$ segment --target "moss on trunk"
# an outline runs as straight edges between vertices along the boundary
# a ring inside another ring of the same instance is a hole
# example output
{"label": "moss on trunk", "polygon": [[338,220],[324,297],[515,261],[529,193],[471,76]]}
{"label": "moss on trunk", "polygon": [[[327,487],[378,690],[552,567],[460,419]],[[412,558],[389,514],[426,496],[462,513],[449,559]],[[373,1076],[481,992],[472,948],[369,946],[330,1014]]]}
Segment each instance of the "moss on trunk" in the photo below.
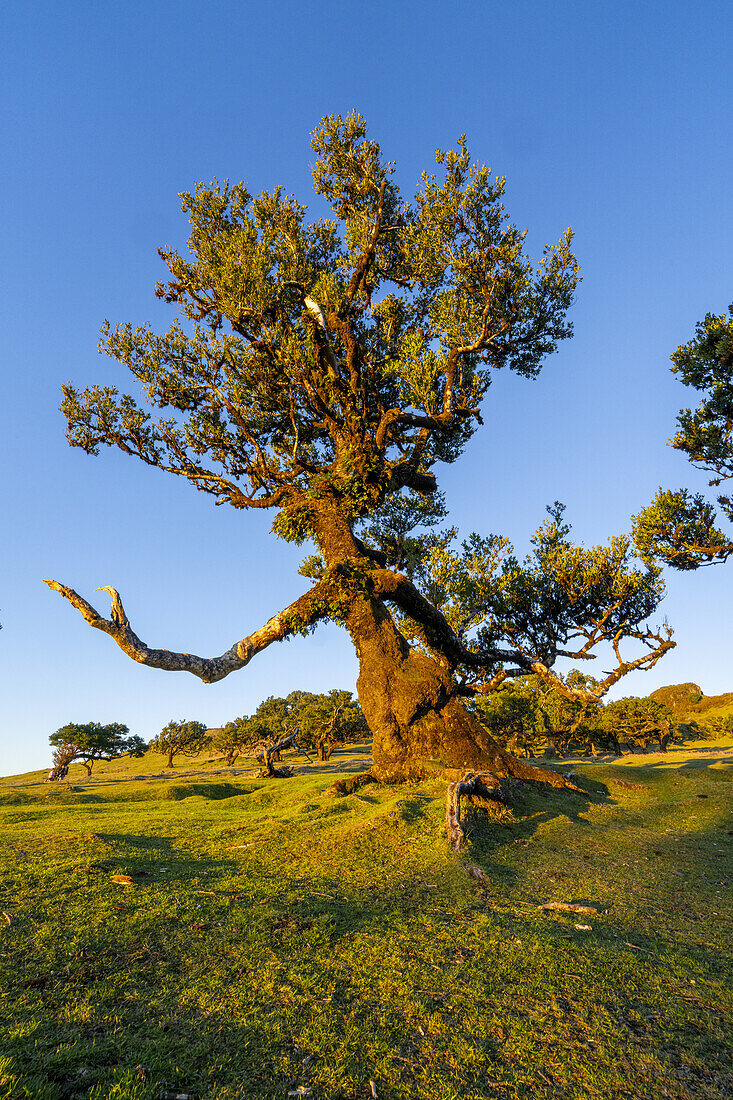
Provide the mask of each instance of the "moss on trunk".
{"label": "moss on trunk", "polygon": [[513,777],[543,781],[559,787],[567,785],[563,776],[520,760],[498,746],[483,725],[461,705],[456,682],[451,670],[424,653],[411,647],[397,629],[388,610],[380,600],[360,597],[353,600],[345,623],[355,645],[360,667],[357,688],[360,704],[373,735],[373,774],[377,779],[388,782],[423,778],[438,775],[454,779],[469,771],[489,772],[498,777]]}

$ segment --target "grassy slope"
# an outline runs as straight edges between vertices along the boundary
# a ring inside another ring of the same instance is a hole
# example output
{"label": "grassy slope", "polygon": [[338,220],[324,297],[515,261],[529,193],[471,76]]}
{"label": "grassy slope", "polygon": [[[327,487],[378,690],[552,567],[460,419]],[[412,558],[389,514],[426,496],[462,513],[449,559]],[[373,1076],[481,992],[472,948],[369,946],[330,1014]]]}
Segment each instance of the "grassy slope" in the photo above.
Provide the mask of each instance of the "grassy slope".
{"label": "grassy slope", "polygon": [[[299,1086],[312,1089],[311,1100],[368,1097],[373,1079],[380,1099],[413,1098],[721,1098],[731,1094],[730,897],[730,739],[662,757],[632,757],[619,764],[574,765],[594,792],[590,805],[568,795],[525,792],[510,821],[471,820],[472,844],[464,858],[449,856],[443,835],[444,783],[364,789],[342,800],[325,793],[335,770],[360,770],[365,755],[338,756],[287,781],[264,781],[216,762],[184,761],[166,775],[157,756],[100,767],[90,783],[79,766],[72,768],[72,788],[44,786],[41,773],[0,781],[2,890],[0,894],[0,1013],[0,1097],[46,1100],[160,1097],[164,1091],[190,1091],[209,1100],[284,1097]],[[536,906],[547,899],[590,902],[604,912],[591,917],[543,913]],[[484,868],[491,886],[484,890],[465,871],[466,860]],[[129,873],[136,885],[116,886],[109,876]]]}

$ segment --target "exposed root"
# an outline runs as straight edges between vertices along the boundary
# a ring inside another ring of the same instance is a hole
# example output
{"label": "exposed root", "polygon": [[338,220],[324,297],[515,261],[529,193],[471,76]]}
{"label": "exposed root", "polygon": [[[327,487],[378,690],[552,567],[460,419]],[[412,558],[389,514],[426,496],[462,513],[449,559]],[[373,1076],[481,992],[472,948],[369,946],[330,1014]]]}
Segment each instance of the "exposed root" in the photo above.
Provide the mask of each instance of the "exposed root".
{"label": "exposed root", "polygon": [[565,775],[557,771],[532,764],[498,748],[497,755],[503,766],[502,770],[497,770],[497,774],[535,783],[546,784],[554,788],[574,791],[587,797],[587,791],[573,782],[574,774]]}
{"label": "exposed root", "polygon": [[[462,779],[449,783],[446,795],[446,829],[449,847],[453,851],[458,852],[465,843],[465,833],[461,820],[460,797],[467,797],[477,805],[508,805],[511,800],[511,787],[526,782],[541,784],[548,784],[557,789],[565,789],[578,793],[587,798],[588,792],[575,784],[567,777],[559,773],[529,765],[527,769],[530,774],[520,777],[514,777],[513,781],[490,772],[484,772],[476,774],[469,772]],[[513,763],[524,764],[509,755],[508,759]]]}
{"label": "exposed root", "polygon": [[446,799],[446,828],[450,850],[459,851],[465,841],[465,835],[461,822],[461,811],[460,802],[461,796],[475,795],[484,800],[495,801],[506,804],[507,798],[500,781],[496,776],[488,772],[474,774],[469,772],[462,780],[449,784]]}

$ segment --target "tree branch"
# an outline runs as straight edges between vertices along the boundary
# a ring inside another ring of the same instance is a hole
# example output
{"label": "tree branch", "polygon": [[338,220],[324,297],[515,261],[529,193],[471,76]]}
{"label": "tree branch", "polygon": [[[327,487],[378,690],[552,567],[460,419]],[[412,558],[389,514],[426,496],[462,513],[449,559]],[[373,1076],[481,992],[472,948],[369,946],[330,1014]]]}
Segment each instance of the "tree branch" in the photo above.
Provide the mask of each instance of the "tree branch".
{"label": "tree branch", "polygon": [[213,683],[242,668],[257,654],[272,644],[315,624],[329,614],[328,594],[329,590],[327,582],[320,582],[257,630],[242,639],[219,657],[205,658],[192,654],[149,648],[132,630],[118,592],[109,585],[97,590],[108,592],[112,599],[111,618],[106,620],[92,605],[72,589],[53,580],[44,580],[46,584],[66,598],[90,625],[108,634],[129,657],[141,664],[170,671],[188,671],[206,683]]}
{"label": "tree branch", "polygon": [[[488,682],[474,685],[462,683],[459,694],[484,693],[494,690],[508,677],[533,674],[567,699],[588,703],[598,702],[618,680],[631,671],[652,668],[662,656],[676,645],[669,629],[666,637],[650,630],[644,632],[631,630],[617,634],[614,650],[619,664],[593,689],[569,686],[547,665],[531,654],[519,650],[507,651],[492,647],[479,651],[471,650],[455,633],[443,613],[426,599],[406,576],[390,569],[376,569],[371,575],[376,595],[393,603],[424,629],[427,644],[438,652],[455,667],[461,666],[477,674],[483,669],[494,669]],[[649,647],[649,651],[633,661],[624,661],[618,651],[618,643],[625,637],[634,638]],[[505,665],[512,661],[517,667],[496,669],[495,665]]]}

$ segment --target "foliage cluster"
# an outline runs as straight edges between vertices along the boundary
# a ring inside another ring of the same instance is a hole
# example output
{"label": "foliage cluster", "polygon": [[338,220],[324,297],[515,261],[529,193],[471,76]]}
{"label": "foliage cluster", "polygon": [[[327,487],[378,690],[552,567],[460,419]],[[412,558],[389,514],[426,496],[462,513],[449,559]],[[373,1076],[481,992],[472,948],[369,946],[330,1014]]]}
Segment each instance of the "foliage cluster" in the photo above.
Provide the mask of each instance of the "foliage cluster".
{"label": "foliage cluster", "polygon": [[[680,410],[672,446],[686,455],[693,466],[710,474],[709,486],[717,487],[733,479],[733,303],[725,316],[710,313],[697,325],[694,338],[672,354],[673,372],[679,375],[682,383],[702,394],[698,408]],[[638,549],[645,561],[660,560],[679,570],[691,570],[726,560],[733,552],[733,540],[719,528],[715,507],[701,494],[682,489],[676,491],[660,489],[653,502],[634,518],[634,535]],[[722,515],[733,523],[733,498],[722,492],[716,499]]]}

